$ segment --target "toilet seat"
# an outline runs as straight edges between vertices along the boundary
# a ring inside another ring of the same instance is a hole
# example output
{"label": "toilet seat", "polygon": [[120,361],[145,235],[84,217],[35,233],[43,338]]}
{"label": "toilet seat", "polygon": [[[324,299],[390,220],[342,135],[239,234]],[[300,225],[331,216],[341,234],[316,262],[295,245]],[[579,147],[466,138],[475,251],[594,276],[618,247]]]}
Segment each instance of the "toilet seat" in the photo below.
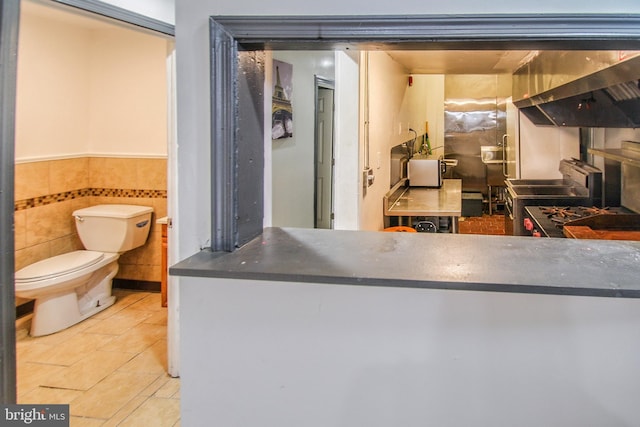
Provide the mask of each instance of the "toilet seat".
{"label": "toilet seat", "polygon": [[52,257],[32,264],[20,270],[15,273],[15,280],[16,284],[25,284],[49,279],[58,276],[71,273],[85,268],[97,263],[104,258],[105,254],[101,252],[84,250],[79,250]]}

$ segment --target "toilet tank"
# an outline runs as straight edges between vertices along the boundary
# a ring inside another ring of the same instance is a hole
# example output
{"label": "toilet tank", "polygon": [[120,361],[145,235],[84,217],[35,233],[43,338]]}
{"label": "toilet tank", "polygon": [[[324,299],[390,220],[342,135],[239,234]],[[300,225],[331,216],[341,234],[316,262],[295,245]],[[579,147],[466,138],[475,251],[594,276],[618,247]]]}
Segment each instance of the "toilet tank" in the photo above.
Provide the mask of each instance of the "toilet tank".
{"label": "toilet tank", "polygon": [[142,246],[146,242],[151,225],[151,216],[154,208],[145,206],[114,204],[103,204],[77,210],[73,212],[77,231],[85,249],[104,252],[121,253]]}

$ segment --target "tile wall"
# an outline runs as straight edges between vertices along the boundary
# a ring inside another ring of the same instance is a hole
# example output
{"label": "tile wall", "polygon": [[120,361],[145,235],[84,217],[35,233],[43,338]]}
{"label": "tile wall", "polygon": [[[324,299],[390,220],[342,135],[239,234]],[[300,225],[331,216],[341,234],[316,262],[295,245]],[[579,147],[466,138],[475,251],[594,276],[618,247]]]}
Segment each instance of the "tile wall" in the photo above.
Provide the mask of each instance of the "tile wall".
{"label": "tile wall", "polygon": [[119,261],[120,267],[117,278],[134,280],[159,282],[161,278],[161,228],[154,221],[167,215],[167,159],[90,157],[22,163],[15,164],[15,266],[16,270],[42,259],[83,248],[76,231],[72,212],[77,209],[98,204],[128,204],[150,206],[154,208],[150,236],[145,245],[122,255]]}

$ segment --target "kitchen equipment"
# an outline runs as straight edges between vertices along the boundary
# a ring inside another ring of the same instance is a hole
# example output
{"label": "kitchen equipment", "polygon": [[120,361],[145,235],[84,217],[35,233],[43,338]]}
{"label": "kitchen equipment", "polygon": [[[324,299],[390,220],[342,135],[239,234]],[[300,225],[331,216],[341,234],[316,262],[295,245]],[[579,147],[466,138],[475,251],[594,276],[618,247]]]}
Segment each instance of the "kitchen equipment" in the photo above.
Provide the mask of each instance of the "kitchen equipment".
{"label": "kitchen equipment", "polygon": [[493,145],[480,146],[481,152],[481,161],[486,164],[498,164],[502,165],[504,162],[504,150],[503,146]]}
{"label": "kitchen equipment", "polygon": [[433,221],[428,221],[424,220],[426,221],[420,221],[416,223],[415,230],[418,232],[429,232],[434,233],[438,232],[438,228]]}
{"label": "kitchen equipment", "polygon": [[588,153],[591,154],[604,157],[607,189],[605,193],[609,199],[611,193],[617,192],[617,199],[621,205],[626,207],[636,212],[640,212],[640,199],[638,195],[640,191],[640,143],[632,141],[622,141],[620,148],[588,149]]}
{"label": "kitchen equipment", "polygon": [[408,173],[409,185],[413,187],[429,187],[438,188],[442,186],[443,175],[446,171],[446,164],[442,159],[437,159],[414,156],[408,161]]}
{"label": "kitchen equipment", "polygon": [[[444,80],[444,152],[446,157],[459,160],[454,176],[463,180],[463,191],[487,193],[488,185],[502,185],[504,180],[501,162],[488,164],[482,160],[492,156],[495,161],[502,153],[502,149],[492,151],[486,147],[497,147],[507,130],[506,98],[510,93],[511,80],[501,76],[481,74],[465,74],[447,73]],[[487,179],[492,177],[497,174],[497,183],[489,184]]]}
{"label": "kitchen equipment", "polygon": [[599,229],[607,228],[611,230],[630,229],[635,227],[640,231],[640,216],[624,207],[608,207],[604,208],[577,206],[568,206],[561,205],[557,206],[525,206],[523,224],[527,235],[538,237],[549,237],[562,238],[566,236],[566,227],[589,225]]}
{"label": "kitchen equipment", "polygon": [[409,158],[409,154],[407,148],[405,144],[400,144],[392,147],[390,154],[390,188],[392,187],[401,180],[407,178],[407,165]]}
{"label": "kitchen equipment", "polygon": [[549,180],[537,180],[509,179],[505,180],[506,185],[505,202],[505,233],[520,236],[529,234],[525,228],[524,221],[525,206],[590,206],[601,207],[602,201],[602,172],[598,169],[591,165],[576,159],[562,159],[559,165],[559,170],[563,176],[562,180],[553,179]]}
{"label": "kitchen equipment", "polygon": [[[622,55],[614,51],[593,52],[575,51],[546,51],[540,53],[527,64],[513,74],[514,103],[534,124],[545,125],[584,127],[635,128],[640,125],[640,89],[638,85],[640,56],[637,52]],[[554,69],[555,78],[547,78],[549,69]]]}
{"label": "kitchen equipment", "polygon": [[445,179],[441,188],[409,187],[406,178],[399,182],[387,192],[383,198],[383,210],[385,217],[385,223],[389,217],[396,217],[401,224],[403,218],[408,219],[408,224],[413,225],[413,218],[428,217],[451,217],[450,227],[451,233],[458,233],[458,218],[461,214],[462,204],[461,190],[462,182],[458,179]]}
{"label": "kitchen equipment", "polygon": [[570,221],[563,226],[563,232],[566,237],[585,239],[616,240],[627,240],[640,241],[640,215],[636,214],[620,214],[616,215],[604,214],[599,215],[595,215]]}

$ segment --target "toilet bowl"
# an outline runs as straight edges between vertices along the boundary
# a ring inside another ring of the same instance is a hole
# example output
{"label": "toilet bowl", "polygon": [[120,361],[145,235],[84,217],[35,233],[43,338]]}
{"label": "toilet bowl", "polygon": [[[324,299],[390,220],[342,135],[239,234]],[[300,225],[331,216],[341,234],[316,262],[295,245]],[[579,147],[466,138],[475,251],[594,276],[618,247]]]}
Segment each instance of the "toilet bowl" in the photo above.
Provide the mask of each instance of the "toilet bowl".
{"label": "toilet bowl", "polygon": [[111,280],[118,271],[117,260],[120,254],[108,254],[100,252],[79,250],[43,260],[24,268],[15,274],[16,295],[22,298],[35,299],[34,313],[39,313],[32,318],[31,336],[46,335],[71,326],[112,305],[115,301],[115,297],[111,296]]}
{"label": "toilet bowl", "polygon": [[152,208],[142,206],[124,205],[96,205],[96,206],[75,211],[76,226],[81,239],[87,250],[78,250],[42,260],[23,268],[15,273],[15,295],[22,298],[35,299],[34,309],[30,333],[33,336],[47,335],[64,329],[90,317],[112,305],[115,301],[112,291],[112,280],[118,270],[118,259],[121,253],[143,245],[149,233]]}

